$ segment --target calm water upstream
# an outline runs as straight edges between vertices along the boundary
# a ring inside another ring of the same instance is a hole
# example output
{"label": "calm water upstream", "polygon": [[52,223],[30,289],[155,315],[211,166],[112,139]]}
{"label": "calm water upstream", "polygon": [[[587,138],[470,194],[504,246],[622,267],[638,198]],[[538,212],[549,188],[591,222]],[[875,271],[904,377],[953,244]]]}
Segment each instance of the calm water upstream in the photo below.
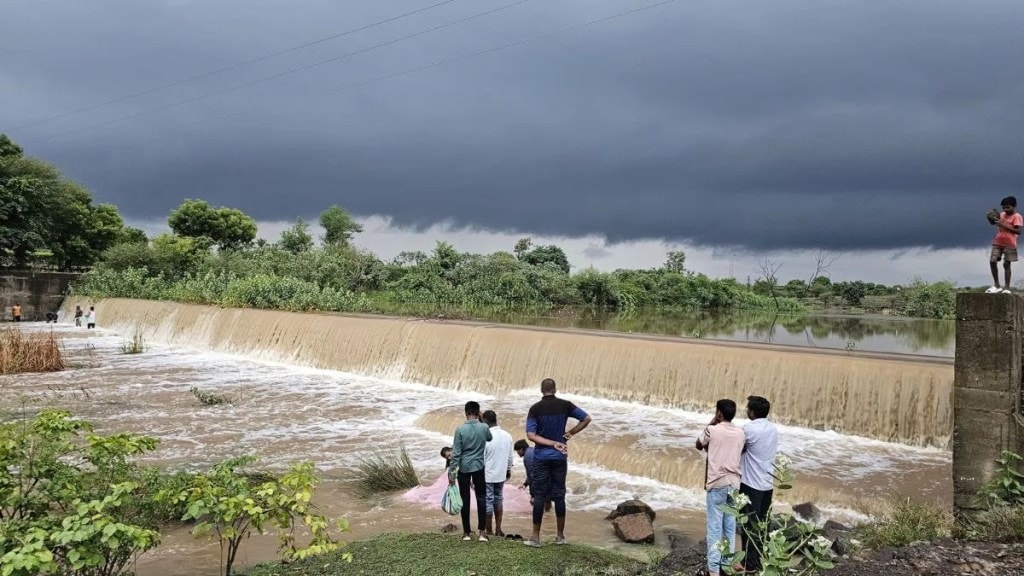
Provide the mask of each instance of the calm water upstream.
{"label": "calm water upstream", "polygon": [[619,313],[589,309],[575,309],[549,315],[516,313],[512,314],[493,313],[481,314],[482,319],[514,324],[554,327],[593,329],[699,338],[833,349],[949,357],[954,357],[955,321],[899,317],[884,315],[780,315],[758,311],[737,311],[726,313],[664,312],[641,310]]}

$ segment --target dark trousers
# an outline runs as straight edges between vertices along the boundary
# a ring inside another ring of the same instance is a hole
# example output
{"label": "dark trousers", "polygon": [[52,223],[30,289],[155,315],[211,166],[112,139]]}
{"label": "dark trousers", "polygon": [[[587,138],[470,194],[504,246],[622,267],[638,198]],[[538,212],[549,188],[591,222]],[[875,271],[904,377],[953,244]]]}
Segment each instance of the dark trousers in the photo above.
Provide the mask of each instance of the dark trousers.
{"label": "dark trousers", "polygon": [[541,525],[543,516],[545,504],[549,501],[554,503],[556,517],[566,517],[566,506],[565,502],[567,469],[567,460],[558,460],[556,461],[536,461],[531,471],[531,491],[534,497],[532,518],[535,525]]}
{"label": "dark trousers", "polygon": [[470,482],[472,481],[478,515],[478,530],[483,531],[486,525],[486,488],[485,471],[482,469],[478,471],[469,473],[459,472],[457,478],[460,494],[463,501],[463,505],[461,511],[462,524],[464,533],[470,533]]}
{"label": "dark trousers", "polygon": [[744,510],[744,514],[751,514],[741,534],[741,538],[744,552],[744,565],[746,570],[760,571],[761,567],[761,559],[758,550],[763,548],[761,541],[760,523],[768,517],[772,502],[773,490],[764,491],[755,489],[741,482],[740,492],[748,497],[751,503]]}

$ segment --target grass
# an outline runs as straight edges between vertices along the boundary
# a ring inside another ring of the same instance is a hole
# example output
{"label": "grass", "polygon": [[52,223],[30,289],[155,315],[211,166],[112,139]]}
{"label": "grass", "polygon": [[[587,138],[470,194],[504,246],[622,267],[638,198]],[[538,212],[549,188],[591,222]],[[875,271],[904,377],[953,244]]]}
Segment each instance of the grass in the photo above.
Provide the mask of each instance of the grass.
{"label": "grass", "polygon": [[968,540],[995,542],[1024,542],[1024,506],[995,506],[974,519],[964,521],[960,527],[962,537]]}
{"label": "grass", "polygon": [[360,497],[368,498],[378,494],[404,489],[412,488],[420,485],[420,481],[404,446],[390,449],[379,449],[360,456],[355,468],[355,475],[352,482],[355,491]]}
{"label": "grass", "polygon": [[145,352],[146,348],[143,337],[140,332],[136,332],[131,339],[123,342],[120,349],[123,354],[140,354]]}
{"label": "grass", "polygon": [[[345,575],[436,576],[617,576],[634,575],[644,568],[644,564],[616,553],[581,545],[556,546],[548,544],[539,549],[526,548],[521,542],[494,540],[487,543],[462,541],[458,535],[425,534],[386,534],[363,541],[352,543],[338,552],[314,557],[286,565],[276,564],[259,565],[248,572],[248,576],[322,576]],[[344,551],[353,554],[352,563],[346,563],[340,556]]]}
{"label": "grass", "polygon": [[44,334],[43,333],[25,334],[17,329],[8,329],[0,333],[0,374],[6,374],[30,372],[51,372],[64,370],[66,366],[63,349],[59,341],[52,332]]}
{"label": "grass", "polygon": [[948,512],[933,505],[912,502],[908,499],[894,499],[887,502],[874,521],[858,526],[856,530],[857,537],[866,548],[873,549],[905,546],[915,542],[927,541],[950,535],[953,526],[952,517]]}
{"label": "grass", "polygon": [[232,403],[231,399],[225,396],[201,389],[194,386],[189,389],[193,395],[201,404],[209,406],[228,404]]}

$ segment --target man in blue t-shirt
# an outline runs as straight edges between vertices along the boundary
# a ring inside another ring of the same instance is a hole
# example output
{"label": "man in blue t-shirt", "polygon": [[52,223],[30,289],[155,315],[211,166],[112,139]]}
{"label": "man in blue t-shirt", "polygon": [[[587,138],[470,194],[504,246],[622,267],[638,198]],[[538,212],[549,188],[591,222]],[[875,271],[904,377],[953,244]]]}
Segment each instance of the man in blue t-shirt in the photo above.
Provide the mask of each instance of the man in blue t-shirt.
{"label": "man in blue t-shirt", "polygon": [[[564,530],[566,515],[565,500],[568,450],[565,443],[589,425],[592,417],[569,401],[555,397],[557,383],[549,378],[541,382],[542,399],[530,408],[527,419],[526,428],[528,439],[534,443],[534,460],[530,481],[534,493],[533,512],[533,533],[531,538],[523,541],[527,546],[540,547],[540,534],[545,502],[554,502],[557,528],[555,544],[565,544]],[[578,421],[572,429],[565,431],[569,417]]]}

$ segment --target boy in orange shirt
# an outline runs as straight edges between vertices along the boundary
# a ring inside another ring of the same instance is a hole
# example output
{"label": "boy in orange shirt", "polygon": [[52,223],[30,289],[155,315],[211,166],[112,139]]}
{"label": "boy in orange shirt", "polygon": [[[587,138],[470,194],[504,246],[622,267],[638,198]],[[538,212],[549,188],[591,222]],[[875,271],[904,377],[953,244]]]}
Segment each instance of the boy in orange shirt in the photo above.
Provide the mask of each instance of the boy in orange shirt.
{"label": "boy in orange shirt", "polygon": [[[1001,202],[1002,211],[999,215],[998,220],[991,222],[998,228],[993,242],[990,257],[990,266],[994,283],[992,287],[985,292],[991,294],[1001,293],[1010,294],[1011,274],[1011,263],[1018,261],[1017,248],[1017,238],[1020,234],[1024,225],[1024,218],[1016,210],[1017,201],[1014,196],[1004,198]],[[1000,289],[997,263],[1003,259],[1005,285]]]}

